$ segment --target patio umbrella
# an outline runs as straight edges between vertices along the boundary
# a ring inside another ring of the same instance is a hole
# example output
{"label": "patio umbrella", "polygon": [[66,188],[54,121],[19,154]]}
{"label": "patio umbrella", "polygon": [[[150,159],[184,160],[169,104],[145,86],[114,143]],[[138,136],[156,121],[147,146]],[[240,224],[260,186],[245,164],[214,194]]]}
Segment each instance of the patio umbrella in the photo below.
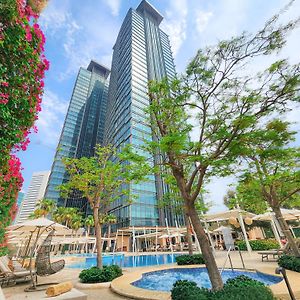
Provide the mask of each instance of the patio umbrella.
{"label": "patio umbrella", "polygon": [[[300,218],[300,210],[294,209],[287,209],[281,208],[281,212],[285,220],[299,220]],[[275,214],[273,211],[269,210],[269,211],[263,214],[258,215],[252,218],[255,220],[267,221],[271,221],[275,216]]]}
{"label": "patio umbrella", "polygon": [[229,227],[221,226],[213,230],[213,232],[218,232],[216,233],[221,232],[225,229],[230,228],[231,231],[234,231]]}
{"label": "patio umbrella", "polygon": [[[258,215],[253,218],[254,220],[265,221],[270,221],[271,223],[272,229],[276,239],[281,246],[282,244],[281,239],[279,235],[280,233],[281,235],[281,229],[277,219],[276,218],[275,214],[270,208],[266,213]],[[294,209],[287,209],[281,208],[281,212],[284,219],[287,220],[300,220],[300,210]]]}
{"label": "patio umbrella", "polygon": [[30,260],[29,264],[32,283],[34,288],[35,288],[35,282],[33,278],[32,269],[32,260],[34,253],[36,247],[39,239],[42,235],[44,233],[47,231],[53,230],[58,231],[62,230],[65,231],[69,229],[65,226],[61,224],[55,222],[44,217],[40,218],[26,221],[22,223],[9,226],[7,229],[8,230],[14,233],[21,232],[25,234],[29,235],[26,252],[25,255],[29,249],[30,244],[33,239],[34,235],[36,235],[30,253]]}

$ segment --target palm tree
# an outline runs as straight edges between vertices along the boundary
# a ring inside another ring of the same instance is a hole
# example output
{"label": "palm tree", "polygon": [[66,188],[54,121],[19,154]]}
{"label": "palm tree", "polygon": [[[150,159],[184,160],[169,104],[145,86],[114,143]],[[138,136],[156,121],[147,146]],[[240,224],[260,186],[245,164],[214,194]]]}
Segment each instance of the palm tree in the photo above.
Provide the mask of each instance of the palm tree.
{"label": "palm tree", "polygon": [[42,199],[38,201],[36,205],[37,209],[36,207],[37,212],[36,214],[40,216],[45,217],[52,214],[55,210],[56,209],[56,205],[55,201],[48,199]]}
{"label": "palm tree", "polygon": [[77,231],[82,225],[82,216],[79,214],[73,214],[71,219],[70,222],[70,227],[72,230],[73,231],[77,232]]}
{"label": "palm tree", "polygon": [[94,219],[92,215],[90,215],[84,220],[84,224],[87,228],[87,236],[91,235],[90,234],[90,230],[92,226],[93,228],[94,224]]}
{"label": "palm tree", "polygon": [[[110,238],[111,232],[111,225],[116,223],[117,221],[117,220],[116,216],[112,214],[109,214],[104,217],[104,223],[107,224],[108,224],[108,239],[109,237]],[[111,246],[111,240],[109,239],[108,241],[109,241],[108,247],[110,248]]]}
{"label": "palm tree", "polygon": [[70,224],[73,218],[79,214],[78,210],[77,208],[67,207],[58,207],[56,211],[54,212],[53,217],[54,220],[59,223],[63,223],[67,226],[70,227]]}

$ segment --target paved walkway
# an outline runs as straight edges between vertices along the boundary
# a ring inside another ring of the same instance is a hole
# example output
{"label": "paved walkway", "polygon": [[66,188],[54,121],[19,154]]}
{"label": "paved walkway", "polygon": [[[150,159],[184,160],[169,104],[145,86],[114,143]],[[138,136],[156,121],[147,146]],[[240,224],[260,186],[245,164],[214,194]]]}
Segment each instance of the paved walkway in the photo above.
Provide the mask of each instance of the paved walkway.
{"label": "paved walkway", "polygon": [[[28,283],[18,284],[12,287],[4,288],[3,291],[7,300],[31,300],[45,299],[46,297],[45,292],[24,293],[24,288],[30,284]],[[263,269],[269,273],[275,274],[275,269],[277,266],[277,262],[261,262],[261,256],[254,252],[250,255],[247,253],[243,253],[246,268],[253,269]],[[78,277],[80,270],[65,268],[64,270],[54,275],[44,278],[39,278],[39,283],[72,281],[74,285],[78,282]],[[131,299],[122,297],[114,293],[109,288],[100,288],[102,289],[80,290],[87,294],[89,300],[97,300],[101,299],[108,300],[118,300]],[[232,256],[233,266],[236,268],[242,268],[242,264],[238,252],[231,252]],[[216,258],[219,267],[223,266],[225,260],[226,252],[224,251],[217,251]],[[141,268],[127,268],[123,273],[134,272],[139,269],[145,270],[145,273],[154,267],[145,267]],[[292,272],[288,272],[288,276],[295,277],[300,283],[300,274]],[[287,291],[285,285],[283,283],[280,288],[285,294]],[[227,262],[226,267],[229,268],[229,262]],[[292,288],[297,288],[297,286],[292,286]],[[67,264],[70,259],[67,258]],[[280,298],[284,300],[289,298]]]}

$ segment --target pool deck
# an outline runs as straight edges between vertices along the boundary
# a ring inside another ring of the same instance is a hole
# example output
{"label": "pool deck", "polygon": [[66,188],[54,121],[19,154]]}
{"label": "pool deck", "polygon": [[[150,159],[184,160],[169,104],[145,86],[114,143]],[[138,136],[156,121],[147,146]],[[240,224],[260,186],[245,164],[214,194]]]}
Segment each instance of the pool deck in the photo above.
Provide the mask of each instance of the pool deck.
{"label": "pool deck", "polygon": [[[127,268],[123,269],[124,275],[114,280],[112,284],[111,289],[107,288],[102,288],[82,289],[79,287],[76,288],[88,295],[89,300],[103,299],[107,300],[142,299],[156,299],[163,300],[170,299],[170,293],[157,291],[152,291],[135,287],[130,283],[141,278],[141,274],[157,270],[179,267],[175,264],[168,264],[170,265],[152,266],[147,267]],[[28,300],[48,299],[44,292],[25,293],[24,290],[30,283],[24,283],[18,284],[12,287],[3,288],[3,292],[7,300]],[[254,252],[250,255],[243,253],[243,257],[245,262],[246,268],[258,270],[268,274],[275,275],[275,268],[278,266],[276,262],[261,262],[261,256]],[[72,281],[75,286],[78,282],[78,276],[81,270],[68,268],[66,267],[59,273],[46,277],[39,277],[39,283],[52,282],[61,282]],[[291,284],[292,288],[296,295],[296,299],[300,299],[300,274],[295,272],[286,271]],[[278,299],[285,300],[290,299],[284,281],[270,287]],[[218,251],[216,255],[216,259],[219,266],[223,266],[226,254],[226,251]],[[242,265],[237,252],[232,252],[232,259],[234,268],[241,268]],[[64,257],[67,265],[85,259],[78,257]],[[156,253],[140,253],[140,255],[154,254]],[[165,252],[157,254],[169,254]],[[57,260],[53,257],[53,261]],[[181,266],[185,268],[188,266]],[[229,263],[225,266],[228,267]]]}

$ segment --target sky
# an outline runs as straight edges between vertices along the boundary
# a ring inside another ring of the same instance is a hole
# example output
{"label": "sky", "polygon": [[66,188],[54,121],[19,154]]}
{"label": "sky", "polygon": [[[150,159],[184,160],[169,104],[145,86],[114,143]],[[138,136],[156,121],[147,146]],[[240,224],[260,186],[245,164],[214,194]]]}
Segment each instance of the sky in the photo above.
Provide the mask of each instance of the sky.
{"label": "sky", "polygon": [[[24,180],[23,191],[27,190],[33,172],[50,170],[77,74],[80,67],[87,67],[92,58],[110,68],[111,64],[112,48],[123,20],[129,8],[136,8],[141,0],[49,0],[49,4],[41,15],[39,22],[46,36],[46,56],[50,63],[50,69],[46,75],[42,108],[37,125],[40,132],[31,135],[31,142],[26,152],[19,153],[23,168],[23,174]],[[255,32],[261,28],[268,19],[286,5],[290,1],[282,0],[272,0],[268,1],[254,0],[150,0],[149,2],[165,17],[160,27],[169,35],[178,74],[183,72],[188,63],[200,48],[215,44],[219,41],[238,35],[244,31]],[[233,177],[227,178],[216,178],[209,185],[206,200],[212,203],[211,212],[224,210],[223,197],[230,184],[235,182]],[[299,61],[300,28],[297,28],[288,38],[288,43],[279,56],[287,58],[293,63]],[[285,22],[300,15],[300,0],[296,0],[291,9],[282,16],[281,21]],[[283,117],[294,123],[293,127],[299,131],[300,127],[299,118],[300,110],[297,108],[287,115]],[[259,61],[252,66],[254,70],[269,62]],[[300,145],[300,137],[298,133],[296,144]]]}

